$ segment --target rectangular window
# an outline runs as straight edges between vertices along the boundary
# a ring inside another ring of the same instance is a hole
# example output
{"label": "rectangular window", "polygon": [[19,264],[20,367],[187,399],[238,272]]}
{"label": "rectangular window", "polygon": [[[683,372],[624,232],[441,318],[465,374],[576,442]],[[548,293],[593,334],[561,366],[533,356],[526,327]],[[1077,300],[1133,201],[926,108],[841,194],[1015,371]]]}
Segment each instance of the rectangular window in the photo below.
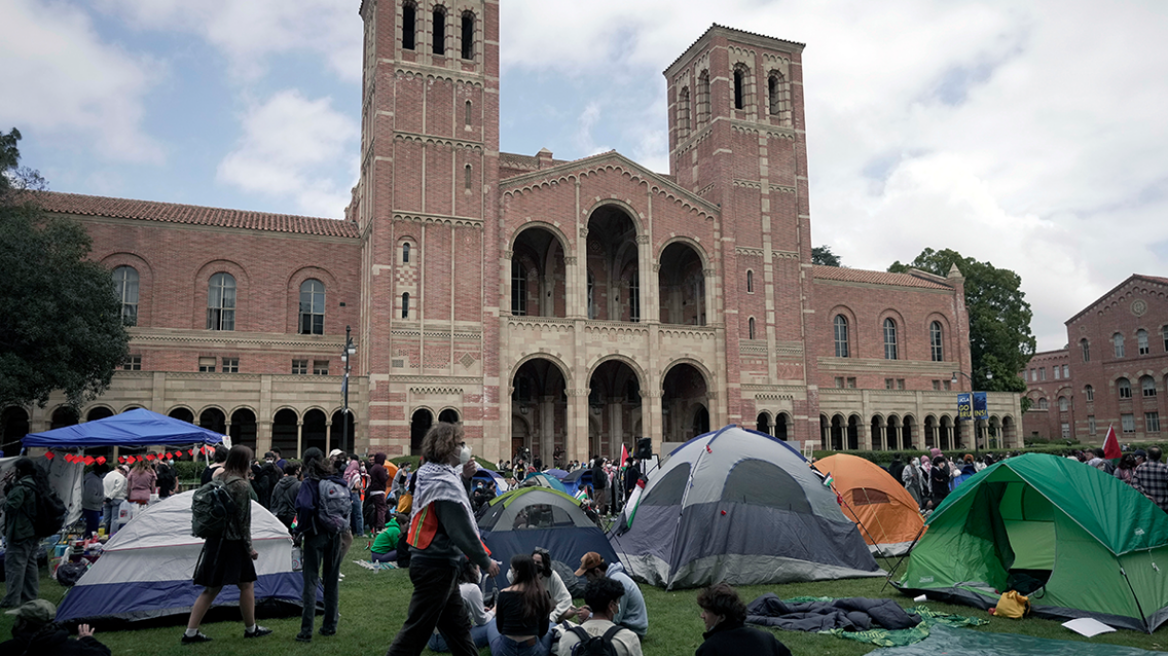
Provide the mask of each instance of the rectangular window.
{"label": "rectangular window", "polygon": [[939,380],[933,380],[932,382],[933,390],[936,391],[940,391],[941,389],[941,381]]}
{"label": "rectangular window", "polygon": [[1037,377],[1037,371],[1035,368],[1031,368],[1030,371],[1030,376],[1031,382],[1037,382],[1038,378]]}
{"label": "rectangular window", "polygon": [[842,377],[835,377],[834,382],[835,380],[835,387],[840,389],[844,388],[844,378]]}
{"label": "rectangular window", "polygon": [[1040,369],[1039,367],[1039,380],[1041,381],[1045,381],[1046,379],[1046,369],[1045,367],[1041,367]]}
{"label": "rectangular window", "polygon": [[1071,433],[1070,424],[1064,421],[1061,425],[1062,439],[1071,439]]}
{"label": "rectangular window", "polygon": [[857,385],[857,381],[855,377],[847,377],[847,389],[856,389]]}
{"label": "rectangular window", "polygon": [[1136,432],[1135,431],[1134,415],[1129,413],[1121,415],[1122,432],[1127,434]]}
{"label": "rectangular window", "polygon": [[949,380],[944,380],[942,381],[943,385],[943,389],[946,391],[950,391],[951,389],[951,381]]}
{"label": "rectangular window", "polygon": [[1070,377],[1069,369],[1069,365],[1062,365],[1062,374],[1064,379],[1069,379]]}
{"label": "rectangular window", "polygon": [[292,362],[292,369],[291,373],[295,375],[306,375],[308,370],[308,361],[301,359],[294,359]]}
{"label": "rectangular window", "polygon": [[313,375],[328,375],[329,371],[329,360],[313,360]]}
{"label": "rectangular window", "polygon": [[1061,376],[1061,372],[1060,367],[1056,366],[1054,367],[1053,368],[1053,375],[1055,380],[1059,380]]}
{"label": "rectangular window", "polygon": [[885,385],[887,390],[891,390],[894,389],[894,385],[895,383],[894,379],[890,378],[886,378],[885,381]]}
{"label": "rectangular window", "polygon": [[1158,412],[1147,412],[1145,415],[1145,431],[1151,433],[1156,433],[1160,432],[1160,424],[1158,414]]}
{"label": "rectangular window", "polygon": [[904,390],[905,388],[905,379],[897,379],[896,382],[896,389],[900,390]]}
{"label": "rectangular window", "polygon": [[198,371],[205,373],[214,373],[216,370],[216,357],[200,357],[198,360]]}
{"label": "rectangular window", "polygon": [[222,373],[239,373],[239,358],[226,358],[222,358]]}
{"label": "rectangular window", "polygon": [[1097,429],[1096,420],[1094,415],[1090,415],[1087,417],[1088,421],[1088,426],[1089,434],[1093,436],[1097,434]]}
{"label": "rectangular window", "polygon": [[122,369],[128,371],[134,371],[141,370],[141,354],[133,354],[127,356],[122,365]]}

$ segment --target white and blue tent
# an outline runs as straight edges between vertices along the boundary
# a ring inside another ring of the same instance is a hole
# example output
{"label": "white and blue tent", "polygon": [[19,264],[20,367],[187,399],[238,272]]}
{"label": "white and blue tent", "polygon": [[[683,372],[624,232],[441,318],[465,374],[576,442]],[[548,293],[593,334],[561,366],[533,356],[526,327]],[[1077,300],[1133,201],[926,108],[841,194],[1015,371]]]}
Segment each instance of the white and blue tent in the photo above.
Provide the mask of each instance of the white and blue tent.
{"label": "white and blue tent", "polygon": [[[66,595],[57,612],[57,621],[98,623],[108,627],[111,623],[144,621],[172,615],[186,615],[203,588],[191,581],[204,540],[191,535],[191,491],[167,498],[138,514],[108,541],[103,554]],[[302,572],[292,570],[292,540],[285,526],[257,502],[253,501],[251,523],[253,546],[257,552],[255,594],[257,607],[286,607],[287,613],[301,613]],[[212,607],[237,606],[239,593],[236,586],[224,586]],[[317,605],[323,605],[323,594],[318,585]]]}

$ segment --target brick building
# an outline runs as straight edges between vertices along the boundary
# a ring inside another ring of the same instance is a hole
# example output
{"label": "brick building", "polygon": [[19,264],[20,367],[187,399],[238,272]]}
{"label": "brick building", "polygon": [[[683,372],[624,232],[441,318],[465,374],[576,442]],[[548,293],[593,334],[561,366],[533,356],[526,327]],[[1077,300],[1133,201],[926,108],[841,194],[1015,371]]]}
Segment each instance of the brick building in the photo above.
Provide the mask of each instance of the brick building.
{"label": "brick building", "polygon": [[1164,433],[1161,422],[1168,416],[1168,311],[1168,278],[1134,274],[1067,321],[1068,346],[1061,350],[1035,354],[1021,375],[1027,382],[1030,407],[1023,417],[1023,428],[1025,436],[1043,439],[1063,439],[1102,444],[1108,425],[1113,425],[1122,441],[1159,440]]}
{"label": "brick building", "polygon": [[[81,219],[94,236],[94,258],[109,265],[135,325],[131,360],[105,396],[81,411],[82,421],[140,405],[222,429],[263,450],[276,443],[288,454],[310,445],[402,454],[413,451],[433,421],[461,421],[478,455],[509,459],[521,446],[538,455],[583,459],[592,453],[616,454],[638,436],[674,443],[733,422],[828,448],[972,447],[972,431],[955,423],[955,391],[969,388],[968,325],[961,274],[891,273],[812,266],[801,53],[804,45],[714,25],[666,69],[671,175],[650,171],[614,151],[574,161],[499,151],[499,16],[496,2],[366,2],[360,179],[343,222],[55,193],[43,195],[48,209]],[[68,407],[5,410],[6,435],[74,421]],[[1014,444],[1020,408],[1018,394],[992,394],[988,434]],[[353,327],[352,430],[345,442],[339,377],[346,325]]]}

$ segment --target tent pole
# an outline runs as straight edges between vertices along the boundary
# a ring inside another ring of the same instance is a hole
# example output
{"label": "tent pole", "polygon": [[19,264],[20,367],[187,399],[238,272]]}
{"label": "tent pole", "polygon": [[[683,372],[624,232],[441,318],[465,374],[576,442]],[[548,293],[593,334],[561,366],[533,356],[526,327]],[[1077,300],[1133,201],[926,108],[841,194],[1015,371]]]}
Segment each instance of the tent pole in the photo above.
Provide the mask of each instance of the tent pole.
{"label": "tent pole", "polygon": [[833,483],[829,489],[836,494],[841,503],[851,511],[857,525],[861,527],[868,536],[873,542],[876,547],[878,552],[882,558],[886,558],[879,546],[875,538],[866,527],[859,519],[854,510],[842,495],[838,492]]}
{"label": "tent pole", "polygon": [[904,560],[906,558],[910,555],[913,548],[927,526],[923,524],[921,529],[911,543],[906,551],[896,563],[890,572],[884,584],[881,589],[881,594],[889,583],[896,571]]}
{"label": "tent pole", "polygon": [[1124,578],[1133,596],[1133,599],[1136,603],[1138,612],[1140,616],[1140,620],[1144,623],[1145,631],[1150,634],[1153,633],[1148,626],[1146,614],[1142,611],[1142,607],[1126,573],[1125,569],[1122,565],[1120,568],[1120,572]]}

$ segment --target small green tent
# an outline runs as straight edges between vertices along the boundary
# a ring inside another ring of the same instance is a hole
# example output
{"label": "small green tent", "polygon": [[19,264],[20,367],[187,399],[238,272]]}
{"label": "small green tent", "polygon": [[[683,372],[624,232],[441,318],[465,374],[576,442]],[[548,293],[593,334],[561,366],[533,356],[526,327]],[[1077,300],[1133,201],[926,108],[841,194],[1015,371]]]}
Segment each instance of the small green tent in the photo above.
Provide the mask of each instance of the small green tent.
{"label": "small green tent", "polygon": [[898,586],[902,591],[989,609],[1020,573],[1046,582],[1029,596],[1034,616],[1062,619],[1091,617],[1115,627],[1152,632],[1168,619],[1168,515],[1138,492],[1115,477],[1071,459],[1042,454],[1026,454],[990,466],[953,491],[930,516],[925,534],[911,553],[907,569]]}

